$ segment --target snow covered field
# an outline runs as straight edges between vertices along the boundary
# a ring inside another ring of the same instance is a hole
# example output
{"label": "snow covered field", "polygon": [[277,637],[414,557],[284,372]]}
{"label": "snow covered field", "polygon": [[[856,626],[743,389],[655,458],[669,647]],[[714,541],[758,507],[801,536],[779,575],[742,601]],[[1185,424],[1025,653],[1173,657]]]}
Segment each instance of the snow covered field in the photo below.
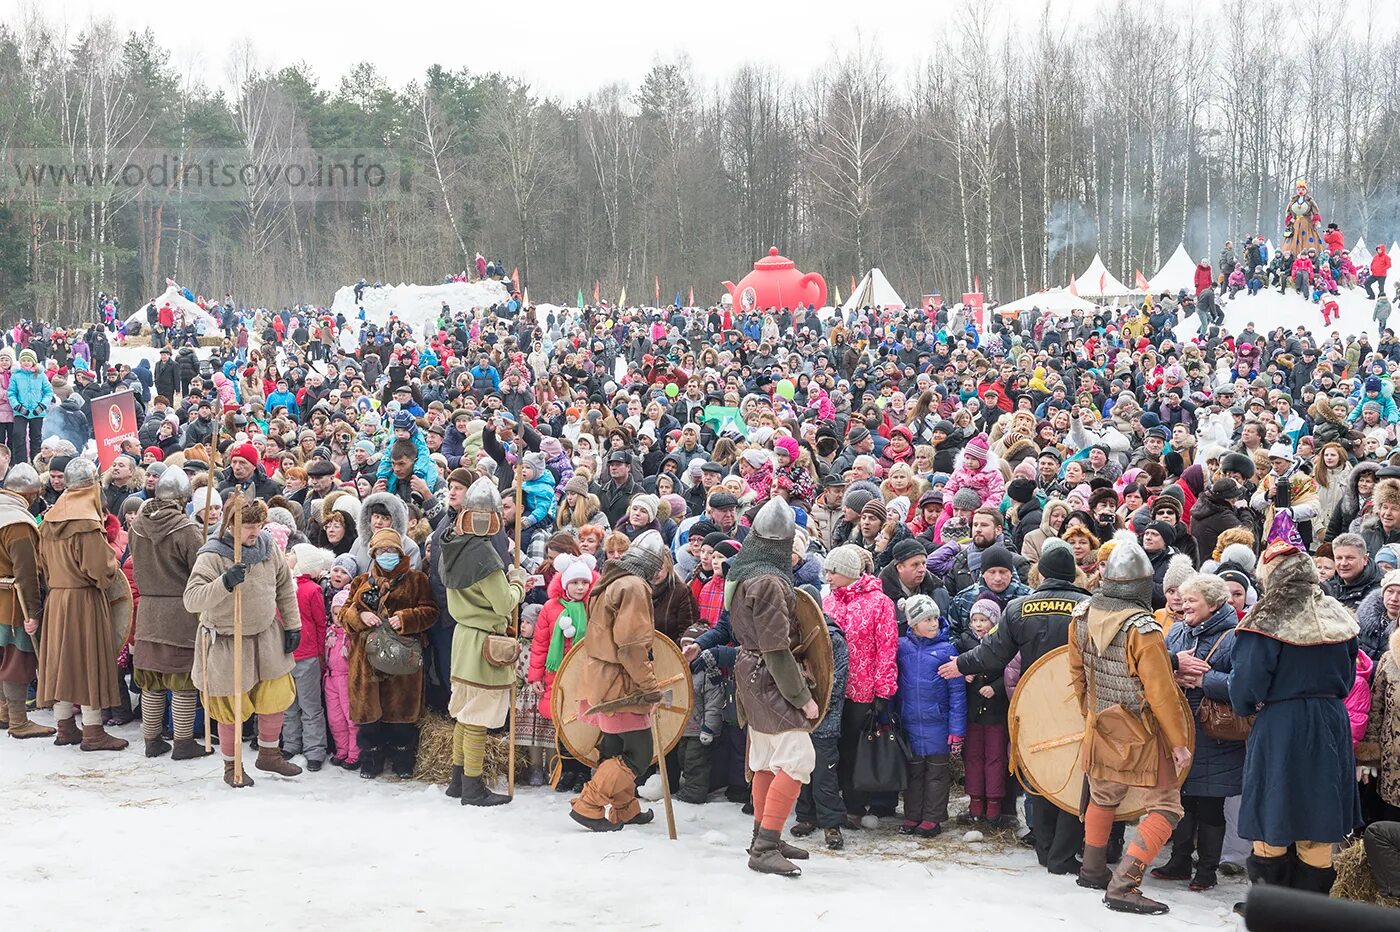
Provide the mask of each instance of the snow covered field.
{"label": "snow covered field", "polygon": [[331,767],[290,781],[250,769],[258,785],[237,792],[222,784],[218,758],[178,763],[141,756],[139,722],[113,731],[133,743],[124,753],[90,754],[46,742],[0,739],[0,771],[5,777],[3,927],[26,932],[293,929],[649,929],[939,929],[962,932],[1034,927],[1075,932],[1172,931],[1238,928],[1229,906],[1246,891],[1242,881],[1228,879],[1208,895],[1149,880],[1144,891],[1171,903],[1166,917],[1138,918],[1108,912],[1096,893],[1040,871],[1027,849],[997,850],[963,842],[956,831],[929,842],[898,837],[888,819],[877,832],[847,832],[847,850],[835,854],[816,845],[800,879],[756,875],[744,863],[751,822],[735,805],[721,801],[699,806],[676,803],[679,841],[668,841],[662,811],[650,826],[592,835],[567,819],[568,797],[544,788],[520,788],[515,803],[489,811],[461,807],[434,785],[363,779]]}

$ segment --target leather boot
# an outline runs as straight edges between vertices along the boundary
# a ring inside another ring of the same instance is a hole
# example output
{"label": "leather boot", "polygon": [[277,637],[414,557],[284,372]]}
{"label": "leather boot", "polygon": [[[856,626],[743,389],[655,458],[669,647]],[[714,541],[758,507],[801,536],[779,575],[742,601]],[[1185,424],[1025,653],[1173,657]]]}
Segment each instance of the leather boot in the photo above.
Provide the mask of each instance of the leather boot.
{"label": "leather boot", "polygon": [[1101,890],[1107,890],[1111,879],[1113,875],[1107,864],[1107,847],[1088,846],[1086,842],[1083,854],[1082,864],[1077,881],[1078,886],[1090,889]]}
{"label": "leather boot", "polygon": [[1225,825],[1213,826],[1201,824],[1197,830],[1198,854],[1196,870],[1190,882],[1189,889],[1195,892],[1200,892],[1214,888],[1218,881],[1217,875],[1226,829]]}
{"label": "leather boot", "polygon": [[87,752],[104,751],[121,751],[128,747],[129,742],[124,739],[117,738],[106,733],[102,725],[83,725],[80,743],[80,749]]}
{"label": "leather boot", "polygon": [[260,746],[254,766],[261,771],[277,774],[286,777],[294,777],[303,773],[302,768],[285,759],[277,747],[264,747]]}
{"label": "leather boot", "polygon": [[571,808],[570,818],[578,824],[594,832],[606,832],[619,831],[622,827],[622,823],[614,823],[605,818],[592,818],[581,813],[576,809]]}
{"label": "leather boot", "polygon": [[57,719],[56,737],[54,742],[55,746],[80,745],[82,740],[82,734],[74,718]]}
{"label": "leather boot", "polygon": [[171,759],[177,761],[196,759],[208,756],[213,753],[212,749],[206,751],[202,743],[192,738],[181,739],[177,738],[173,743]]}
{"label": "leather boot", "polygon": [[248,774],[245,766],[241,784],[235,780],[234,760],[225,758],[223,766],[224,766],[223,778],[225,783],[231,787],[236,788],[249,787],[253,786],[255,782],[252,777]]}
{"label": "leather boot", "polygon": [[9,702],[8,730],[11,738],[22,739],[50,737],[55,736],[55,729],[40,725],[29,720],[23,699]]}
{"label": "leather boot", "polygon": [[1290,886],[1294,889],[1321,894],[1325,897],[1329,895],[1337,877],[1337,873],[1334,867],[1322,868],[1314,867],[1300,860],[1292,865],[1292,876]]}
{"label": "leather boot", "polygon": [[779,831],[759,828],[749,851],[748,867],[752,870],[762,873],[795,877],[801,875],[801,869],[783,856],[779,848],[780,838]]}
{"label": "leather boot", "polygon": [[149,741],[145,742],[145,756],[148,758],[154,758],[162,756],[171,751],[171,745],[162,738],[158,737],[153,741]]}
{"label": "leather boot", "polygon": [[462,795],[463,769],[462,765],[454,765],[451,769],[451,776],[444,795],[450,798],[460,798]]}
{"label": "leather boot", "polygon": [[4,728],[8,729],[10,718],[8,703],[0,703],[0,728]]}
{"label": "leather boot", "polygon": [[1169,908],[1166,904],[1147,898],[1141,893],[1140,888],[1147,866],[1143,861],[1130,854],[1125,854],[1109,883],[1104,901],[1110,910],[1141,915],[1155,915],[1168,913]]}
{"label": "leather boot", "polygon": [[[792,845],[784,841],[779,833],[777,845],[781,855],[790,860],[805,860],[811,858],[808,850]],[[762,828],[755,823],[750,847],[746,850],[752,854],[753,844]]]}
{"label": "leather boot", "polygon": [[1182,817],[1173,831],[1171,855],[1167,862],[1151,871],[1151,876],[1156,879],[1171,881],[1185,881],[1191,879],[1193,862],[1193,851],[1196,834],[1196,820],[1189,814]]}
{"label": "leather boot", "polygon": [[510,803],[511,799],[508,795],[495,793],[487,788],[481,775],[462,777],[460,804],[464,806],[492,807]]}

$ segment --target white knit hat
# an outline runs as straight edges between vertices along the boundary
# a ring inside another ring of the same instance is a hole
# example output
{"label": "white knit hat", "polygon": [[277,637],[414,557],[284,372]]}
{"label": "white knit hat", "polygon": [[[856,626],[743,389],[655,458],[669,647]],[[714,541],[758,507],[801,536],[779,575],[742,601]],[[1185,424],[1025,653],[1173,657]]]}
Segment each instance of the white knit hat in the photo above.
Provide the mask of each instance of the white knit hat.
{"label": "white knit hat", "polygon": [[562,586],[567,586],[571,581],[582,580],[591,581],[596,563],[595,559],[592,555],[586,554],[577,556],[565,553],[556,556],[553,561],[554,568],[559,574]]}
{"label": "white knit hat", "polygon": [[855,545],[847,544],[835,548],[828,554],[824,566],[825,571],[829,574],[833,573],[848,578],[858,578],[863,574],[865,566],[861,548]]}
{"label": "white knit hat", "polygon": [[297,576],[319,577],[329,572],[335,557],[334,552],[306,543],[295,544],[291,549],[291,553],[295,555],[295,572]]}
{"label": "white knit hat", "polygon": [[659,506],[659,499],[654,495],[647,493],[641,493],[634,496],[629,503],[629,507],[641,507],[646,510],[650,518],[654,520],[657,514]]}

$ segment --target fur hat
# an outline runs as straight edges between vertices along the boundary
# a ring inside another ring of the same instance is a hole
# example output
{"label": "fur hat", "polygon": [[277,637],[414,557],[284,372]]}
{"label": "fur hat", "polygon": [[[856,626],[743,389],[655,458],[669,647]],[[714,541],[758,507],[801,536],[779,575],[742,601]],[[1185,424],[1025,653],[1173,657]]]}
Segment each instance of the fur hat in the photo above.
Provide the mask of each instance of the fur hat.
{"label": "fur hat", "polygon": [[1226,546],[1221,552],[1221,565],[1228,563],[1238,566],[1247,572],[1252,574],[1255,570],[1257,565],[1257,555],[1253,549],[1247,545],[1237,543]]}
{"label": "fur hat", "polygon": [[1102,488],[1094,491],[1089,495],[1088,501],[1089,511],[1094,512],[1100,503],[1110,503],[1115,510],[1119,504],[1118,494],[1111,488]]}
{"label": "fur hat", "polygon": [[1016,478],[1009,483],[1006,489],[1008,498],[1014,503],[1028,503],[1034,498],[1036,489],[1035,481],[1028,478]]}
{"label": "fur hat", "polygon": [[917,594],[910,597],[899,600],[898,607],[904,612],[906,623],[911,626],[930,617],[937,618],[939,614],[938,604],[929,595]]}
{"label": "fur hat", "polygon": [[1375,486],[1372,497],[1373,507],[1378,510],[1381,506],[1388,506],[1394,508],[1400,508],[1400,479],[1386,478],[1378,481]]}
{"label": "fur hat", "polygon": [[851,578],[858,578],[863,574],[865,565],[862,548],[855,545],[847,544],[835,548],[828,554],[824,566],[825,571],[829,574],[834,573],[841,576]]}
{"label": "fur hat", "polygon": [[1239,473],[1247,479],[1252,478],[1256,471],[1255,464],[1249,456],[1239,453],[1231,452],[1225,454],[1221,459],[1221,473],[1234,472]]}

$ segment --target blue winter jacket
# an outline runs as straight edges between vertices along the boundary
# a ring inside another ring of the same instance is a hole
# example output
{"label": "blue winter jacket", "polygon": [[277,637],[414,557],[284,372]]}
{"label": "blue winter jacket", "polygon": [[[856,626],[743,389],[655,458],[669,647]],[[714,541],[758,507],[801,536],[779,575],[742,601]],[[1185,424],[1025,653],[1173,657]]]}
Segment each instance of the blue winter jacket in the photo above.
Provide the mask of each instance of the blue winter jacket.
{"label": "blue winter jacket", "polygon": [[[417,455],[413,469],[413,473],[423,479],[431,491],[437,487],[440,478],[438,470],[427,447],[423,432],[415,427],[412,432],[411,438],[417,450]],[[392,493],[397,489],[397,478],[393,472],[391,459],[387,448],[381,456],[375,479],[385,479],[387,490]],[[392,438],[389,442],[392,449]]]}
{"label": "blue winter jacket", "polygon": [[554,475],[546,468],[542,475],[534,479],[523,482],[522,487],[526,522],[524,526],[529,529],[538,526],[552,519],[556,511],[555,484]]}
{"label": "blue winter jacket", "polygon": [[291,417],[298,418],[300,413],[295,394],[289,391],[285,392],[275,391],[268,395],[265,402],[264,409],[269,412],[279,406],[284,406]]}
{"label": "blue winter jacket", "polygon": [[16,416],[35,418],[43,416],[53,398],[52,388],[46,375],[40,369],[28,370],[14,367],[8,389],[7,398]]}
{"label": "blue winter jacket", "polygon": [[966,734],[966,688],[962,678],[946,682],[937,673],[941,665],[958,655],[944,628],[934,638],[922,638],[911,630],[899,640],[897,655],[898,673],[898,691],[895,698],[901,725],[915,755],[922,757],[949,753],[949,735],[961,737]]}
{"label": "blue winter jacket", "polygon": [[[1204,676],[1202,688],[1185,689],[1193,713],[1197,712],[1202,700],[1207,697],[1228,704],[1235,640],[1235,627],[1238,617],[1233,606],[1227,601],[1207,620],[1195,627],[1182,623],[1175,624],[1166,636],[1166,645],[1174,661],[1178,653],[1189,650],[1199,659],[1210,658],[1211,671]],[[1197,728],[1191,769],[1183,788],[1184,793],[1194,796],[1227,797],[1241,793],[1245,754],[1245,741],[1219,741]]]}

